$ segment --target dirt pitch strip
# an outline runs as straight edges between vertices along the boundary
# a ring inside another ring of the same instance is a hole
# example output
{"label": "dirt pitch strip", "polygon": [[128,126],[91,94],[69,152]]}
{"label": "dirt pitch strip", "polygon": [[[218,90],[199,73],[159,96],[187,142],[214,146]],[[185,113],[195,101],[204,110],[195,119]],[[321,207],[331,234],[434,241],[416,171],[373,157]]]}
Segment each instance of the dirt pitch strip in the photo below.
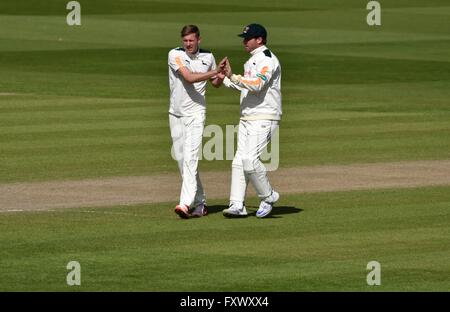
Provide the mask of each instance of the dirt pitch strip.
{"label": "dirt pitch strip", "polygon": [[[61,208],[95,207],[163,202],[171,202],[175,204],[179,196],[180,184],[180,177],[176,174],[127,177],[119,177],[73,181],[68,181],[0,184],[0,212],[50,210]],[[269,174],[272,184],[281,194],[294,193],[326,192],[371,189],[421,187],[427,186],[450,185],[450,160],[440,160],[438,161],[422,161],[366,164],[339,166],[321,166],[290,168],[283,168]],[[227,198],[229,194],[230,182],[230,172],[205,172],[200,175],[208,198]],[[254,195],[253,189],[249,186],[249,194]]]}

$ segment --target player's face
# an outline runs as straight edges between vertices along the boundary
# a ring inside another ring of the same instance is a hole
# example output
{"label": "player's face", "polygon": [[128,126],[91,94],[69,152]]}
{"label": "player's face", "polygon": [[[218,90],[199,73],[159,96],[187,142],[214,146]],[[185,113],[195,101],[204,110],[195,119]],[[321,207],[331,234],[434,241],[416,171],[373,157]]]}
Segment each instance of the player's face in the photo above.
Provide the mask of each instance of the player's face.
{"label": "player's face", "polygon": [[246,51],[250,53],[251,52],[262,45],[262,38],[260,37],[256,38],[244,38],[243,41],[244,47]]}
{"label": "player's face", "polygon": [[198,50],[200,39],[194,32],[193,34],[189,34],[185,36],[182,38],[183,42],[183,46],[186,52],[190,53],[191,54],[195,54]]}

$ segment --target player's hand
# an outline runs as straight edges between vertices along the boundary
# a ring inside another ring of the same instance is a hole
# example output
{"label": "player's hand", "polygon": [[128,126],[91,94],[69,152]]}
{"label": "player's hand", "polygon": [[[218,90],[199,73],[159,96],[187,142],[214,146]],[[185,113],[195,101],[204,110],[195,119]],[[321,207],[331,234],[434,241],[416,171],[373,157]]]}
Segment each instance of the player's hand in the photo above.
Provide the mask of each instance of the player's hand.
{"label": "player's hand", "polygon": [[224,73],[223,72],[219,72],[216,76],[218,79],[223,80],[224,80],[225,76],[226,77]]}
{"label": "player's hand", "polygon": [[227,57],[224,57],[220,62],[218,67],[216,69],[217,73],[223,73],[227,63],[228,63],[228,61]]}
{"label": "player's hand", "polygon": [[225,65],[224,71],[225,77],[226,75],[229,79],[231,77],[232,73],[232,71],[230,63],[228,59],[227,60],[227,61]]}

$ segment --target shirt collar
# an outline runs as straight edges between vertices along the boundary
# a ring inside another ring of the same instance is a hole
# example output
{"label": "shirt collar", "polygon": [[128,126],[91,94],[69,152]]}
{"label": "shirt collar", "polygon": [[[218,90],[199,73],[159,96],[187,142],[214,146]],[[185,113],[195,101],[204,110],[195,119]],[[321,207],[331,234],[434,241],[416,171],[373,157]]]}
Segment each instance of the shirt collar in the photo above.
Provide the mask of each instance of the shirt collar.
{"label": "shirt collar", "polygon": [[200,46],[195,54],[191,54],[186,52],[187,55],[192,59],[197,59],[200,53]]}
{"label": "shirt collar", "polygon": [[268,48],[264,45],[262,46],[257,48],[250,52],[252,56],[253,55],[254,55],[265,50],[266,49]]}

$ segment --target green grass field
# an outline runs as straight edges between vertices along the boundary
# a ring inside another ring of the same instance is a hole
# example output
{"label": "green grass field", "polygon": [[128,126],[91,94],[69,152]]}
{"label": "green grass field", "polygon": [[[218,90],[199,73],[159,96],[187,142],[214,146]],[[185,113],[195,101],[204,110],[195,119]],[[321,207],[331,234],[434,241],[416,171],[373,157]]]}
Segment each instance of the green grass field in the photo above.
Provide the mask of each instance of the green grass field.
{"label": "green grass field", "polygon": [[[177,165],[170,157],[171,143],[168,126],[168,99],[167,52],[180,44],[179,31],[184,24],[198,24],[202,33],[202,47],[212,50],[217,60],[228,55],[235,72],[239,71],[248,57],[237,35],[247,23],[260,22],[269,30],[268,45],[279,58],[283,69],[283,119],[280,131],[280,167],[450,159],[450,6],[447,0],[409,0],[381,1],[383,26],[369,27],[366,22],[366,1],[354,0],[258,1],[257,5],[249,5],[237,0],[184,2],[179,0],[163,1],[141,0],[80,0],[82,26],[66,25],[66,0],[1,0],[0,5],[0,183],[12,183],[177,173]],[[68,209],[55,212],[0,213],[0,290],[163,290],[237,291],[378,290],[413,291],[450,290],[450,238],[450,187],[425,187],[411,190],[397,189],[388,190],[285,195],[278,211],[269,220],[257,220],[253,216],[240,220],[225,220],[220,212],[228,197],[210,202],[214,213],[205,218],[184,222],[177,219],[171,209],[175,202],[134,206]],[[239,94],[225,89],[208,87],[207,123],[224,126],[239,122]],[[66,263],[76,259],[82,264],[82,286],[75,288],[66,286]],[[369,287],[366,283],[366,264],[372,260],[380,261],[382,268],[382,287]],[[231,161],[201,161],[200,170],[229,171]],[[256,198],[250,198],[251,205],[257,206]]]}
{"label": "green grass field", "polygon": [[[73,259],[81,264],[81,285],[77,290],[140,291],[363,291],[379,290],[424,291],[448,290],[450,267],[449,262],[449,223],[450,187],[396,190],[330,193],[285,196],[271,218],[260,220],[254,217],[256,201],[249,204],[254,215],[244,219],[225,219],[222,215],[223,201],[213,201],[210,215],[204,218],[186,221],[175,218],[173,212],[167,208],[170,204],[147,205],[98,209],[74,209],[55,212],[8,214],[1,217],[1,289],[10,291],[65,290],[71,289],[66,285],[67,263]],[[381,263],[381,286],[367,286],[366,281],[366,265],[371,259]]]}

